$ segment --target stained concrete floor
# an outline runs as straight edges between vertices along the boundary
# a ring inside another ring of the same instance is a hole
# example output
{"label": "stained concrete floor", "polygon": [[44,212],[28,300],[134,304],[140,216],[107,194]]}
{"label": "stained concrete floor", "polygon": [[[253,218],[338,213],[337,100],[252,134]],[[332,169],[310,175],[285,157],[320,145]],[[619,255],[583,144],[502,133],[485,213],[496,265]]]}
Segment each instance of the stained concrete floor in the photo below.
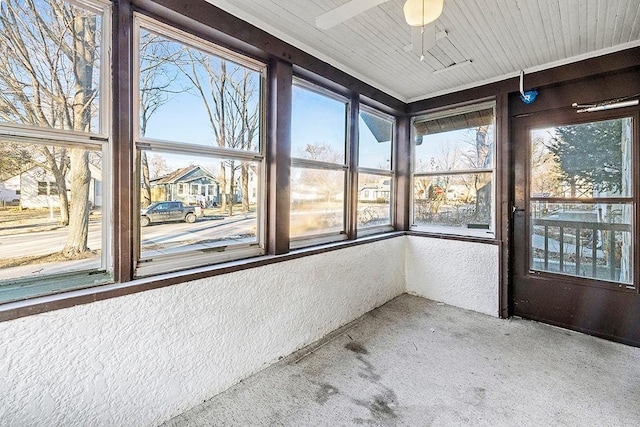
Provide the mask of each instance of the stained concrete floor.
{"label": "stained concrete floor", "polygon": [[165,423],[164,426],[338,426],[360,425],[393,426],[636,426],[640,425],[640,349],[521,319],[502,320],[407,295],[402,295],[330,335],[321,341],[296,353],[198,406]]}

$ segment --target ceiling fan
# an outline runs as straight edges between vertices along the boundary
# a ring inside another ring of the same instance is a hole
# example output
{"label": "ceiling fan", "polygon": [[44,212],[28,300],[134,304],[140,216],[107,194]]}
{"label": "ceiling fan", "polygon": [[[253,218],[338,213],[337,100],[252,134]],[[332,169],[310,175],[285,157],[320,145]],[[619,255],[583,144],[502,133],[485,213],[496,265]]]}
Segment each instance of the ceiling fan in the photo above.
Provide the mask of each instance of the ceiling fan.
{"label": "ceiling fan", "polygon": [[[412,28],[412,45],[411,49],[420,55],[422,60],[425,51],[436,45],[437,39],[442,38],[443,32],[436,34],[434,21],[439,17],[442,12],[444,0],[407,0],[403,8],[405,19]],[[323,30],[327,30],[356,16],[389,1],[390,0],[351,0],[339,6],[320,15],[316,19],[316,28]],[[446,38],[446,31],[444,35]]]}

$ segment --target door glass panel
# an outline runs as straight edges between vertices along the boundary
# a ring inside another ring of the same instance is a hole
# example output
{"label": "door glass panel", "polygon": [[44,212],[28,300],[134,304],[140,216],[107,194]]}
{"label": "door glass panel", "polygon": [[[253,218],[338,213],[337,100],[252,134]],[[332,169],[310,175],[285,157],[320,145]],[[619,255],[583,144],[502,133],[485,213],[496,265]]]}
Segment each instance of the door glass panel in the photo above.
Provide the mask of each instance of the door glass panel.
{"label": "door glass panel", "polygon": [[621,119],[533,130],[531,134],[531,170],[530,197],[579,198],[632,197],[631,166],[631,140],[632,118]]}
{"label": "door glass panel", "polygon": [[553,203],[542,201],[532,201],[530,205],[531,231],[531,268],[535,270],[630,284],[632,283],[632,252],[633,244],[631,219],[633,210],[631,203]]}
{"label": "door glass panel", "polygon": [[632,162],[631,158],[632,118],[619,119],[535,130],[531,130],[529,213],[530,235],[530,270],[548,272],[625,284],[629,286],[633,283],[633,201]]}

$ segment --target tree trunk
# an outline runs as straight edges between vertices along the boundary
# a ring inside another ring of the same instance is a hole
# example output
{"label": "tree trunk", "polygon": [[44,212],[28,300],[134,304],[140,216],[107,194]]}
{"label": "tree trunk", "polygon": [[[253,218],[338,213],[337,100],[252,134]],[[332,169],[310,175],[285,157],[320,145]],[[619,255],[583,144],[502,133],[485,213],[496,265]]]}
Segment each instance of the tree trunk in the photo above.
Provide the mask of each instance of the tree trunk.
{"label": "tree trunk", "polygon": [[66,185],[65,177],[64,173],[63,175],[58,168],[52,168],[52,170],[58,191],[58,195],[60,208],[60,225],[66,226],[69,225],[70,218],[69,209],[69,204]]}
{"label": "tree trunk", "polygon": [[67,165],[68,157],[66,149],[56,152],[55,148],[46,147],[42,147],[41,152],[44,156],[46,160],[46,168],[53,174],[58,193],[60,208],[60,224],[64,226],[69,225],[70,218],[69,213],[69,205],[67,193],[66,176],[68,169]]}
{"label": "tree trunk", "polygon": [[243,163],[241,168],[242,190],[242,212],[248,212],[250,204],[249,201],[249,167],[247,163]]}
{"label": "tree trunk", "polygon": [[141,153],[142,184],[141,193],[141,207],[145,208],[151,204],[150,181],[150,176],[147,155],[146,151],[142,150]]}
{"label": "tree trunk", "polygon": [[228,216],[231,217],[233,216],[234,194],[235,168],[233,164],[230,167],[229,191],[228,213]]}
{"label": "tree trunk", "polygon": [[80,148],[70,149],[71,171],[71,188],[70,213],[71,223],[68,231],[66,243],[62,253],[68,258],[75,258],[89,250],[87,246],[89,217],[89,193],[91,176],[89,168],[88,155],[88,151]]}
{"label": "tree trunk", "polygon": [[[93,96],[93,71],[96,22],[95,18],[76,16],[73,22],[73,63],[75,79],[75,92],[73,110],[74,130],[85,132],[89,132],[91,123],[91,100]],[[88,235],[89,201],[89,188],[91,176],[89,168],[89,160],[88,151],[78,148],[70,149],[70,158],[71,192],[69,226],[66,245],[63,250],[64,256],[72,258],[88,251],[87,243]]]}
{"label": "tree trunk", "polygon": [[220,161],[220,171],[219,176],[221,193],[220,194],[220,208],[223,213],[226,210],[227,206],[226,193],[227,188],[226,173],[226,169],[224,161]]}

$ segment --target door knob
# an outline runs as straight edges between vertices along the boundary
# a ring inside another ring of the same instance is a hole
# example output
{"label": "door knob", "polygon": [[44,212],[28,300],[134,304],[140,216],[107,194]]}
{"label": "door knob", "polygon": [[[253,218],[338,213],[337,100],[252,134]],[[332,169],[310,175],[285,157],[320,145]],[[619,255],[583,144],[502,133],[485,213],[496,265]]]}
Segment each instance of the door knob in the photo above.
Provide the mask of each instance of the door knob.
{"label": "door knob", "polygon": [[512,214],[515,214],[517,212],[524,212],[525,210],[524,208],[520,208],[515,205],[513,205],[512,208]]}

